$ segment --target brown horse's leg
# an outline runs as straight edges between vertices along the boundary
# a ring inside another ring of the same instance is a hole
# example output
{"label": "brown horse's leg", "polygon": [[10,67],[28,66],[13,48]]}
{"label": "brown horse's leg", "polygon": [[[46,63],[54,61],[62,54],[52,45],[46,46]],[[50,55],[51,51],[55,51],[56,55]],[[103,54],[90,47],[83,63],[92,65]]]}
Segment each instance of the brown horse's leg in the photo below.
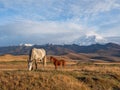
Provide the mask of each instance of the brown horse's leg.
{"label": "brown horse's leg", "polygon": [[62,65],[63,68],[65,68],[65,62],[63,62]]}
{"label": "brown horse's leg", "polygon": [[61,70],[63,67],[63,63],[61,61],[60,64]]}
{"label": "brown horse's leg", "polygon": [[55,65],[55,69],[57,70],[57,65]]}

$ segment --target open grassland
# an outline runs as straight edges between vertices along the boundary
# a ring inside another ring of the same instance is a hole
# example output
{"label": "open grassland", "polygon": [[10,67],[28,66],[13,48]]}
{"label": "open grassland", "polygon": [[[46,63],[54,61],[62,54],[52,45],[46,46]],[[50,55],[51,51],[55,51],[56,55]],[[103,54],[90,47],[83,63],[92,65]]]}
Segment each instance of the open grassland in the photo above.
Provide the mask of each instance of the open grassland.
{"label": "open grassland", "polygon": [[[107,63],[85,62],[76,61],[67,59],[67,64],[65,68],[63,69],[59,68],[58,70],[54,70],[54,68],[53,64],[48,61],[45,70],[42,69],[42,64],[39,62],[38,70],[34,71],[28,71],[27,68],[27,60],[28,56],[23,56],[25,55],[19,56],[6,55],[4,56],[0,56],[0,90],[120,90],[120,64],[118,63]],[[57,57],[60,58],[62,57]]]}

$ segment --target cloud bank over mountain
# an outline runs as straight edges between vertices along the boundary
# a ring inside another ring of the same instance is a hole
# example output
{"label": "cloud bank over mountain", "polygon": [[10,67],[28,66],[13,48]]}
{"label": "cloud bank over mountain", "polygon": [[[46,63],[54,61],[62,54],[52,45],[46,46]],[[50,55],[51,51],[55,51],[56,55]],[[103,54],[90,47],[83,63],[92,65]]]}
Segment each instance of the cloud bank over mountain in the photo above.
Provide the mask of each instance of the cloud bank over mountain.
{"label": "cloud bank over mountain", "polygon": [[0,0],[0,21],[1,19],[0,26],[0,42],[1,40],[0,46],[9,45],[17,45],[21,43],[43,44],[49,43],[60,44],[65,44],[70,43],[76,40],[81,37],[86,36],[97,36],[96,38],[98,39],[106,37],[116,37],[120,36],[120,1],[118,0],[16,0]]}

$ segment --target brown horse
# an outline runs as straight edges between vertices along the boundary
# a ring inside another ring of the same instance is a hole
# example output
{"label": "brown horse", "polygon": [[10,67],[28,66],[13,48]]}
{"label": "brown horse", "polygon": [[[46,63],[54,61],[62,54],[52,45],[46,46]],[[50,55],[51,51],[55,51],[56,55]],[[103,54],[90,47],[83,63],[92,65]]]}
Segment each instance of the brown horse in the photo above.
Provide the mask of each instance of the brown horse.
{"label": "brown horse", "polygon": [[51,56],[50,59],[51,63],[52,61],[55,67],[56,70],[58,66],[62,66],[64,68],[66,62],[64,62],[66,61],[62,59],[60,60],[56,59],[56,58]]}

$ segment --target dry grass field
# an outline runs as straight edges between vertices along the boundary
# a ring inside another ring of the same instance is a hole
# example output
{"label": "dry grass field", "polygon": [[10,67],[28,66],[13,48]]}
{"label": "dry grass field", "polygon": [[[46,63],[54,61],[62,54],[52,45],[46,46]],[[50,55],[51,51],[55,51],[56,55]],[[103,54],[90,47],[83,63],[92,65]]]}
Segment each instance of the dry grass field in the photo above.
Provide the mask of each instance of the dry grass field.
{"label": "dry grass field", "polygon": [[[48,58],[47,65],[45,69],[46,70],[43,70],[42,65],[42,63],[38,62],[38,70],[30,71],[27,70],[27,60],[28,56],[26,55],[15,56],[11,55],[2,55],[4,56],[0,56],[0,90],[120,90],[120,63],[116,63],[96,62],[84,62],[73,60],[69,58],[66,56],[60,57],[62,56],[55,56],[58,58],[64,58],[66,61],[66,66],[64,69],[60,68],[57,70],[54,69],[54,65],[53,64],[49,62],[49,55]],[[85,56],[86,55],[82,56],[85,57]]]}

